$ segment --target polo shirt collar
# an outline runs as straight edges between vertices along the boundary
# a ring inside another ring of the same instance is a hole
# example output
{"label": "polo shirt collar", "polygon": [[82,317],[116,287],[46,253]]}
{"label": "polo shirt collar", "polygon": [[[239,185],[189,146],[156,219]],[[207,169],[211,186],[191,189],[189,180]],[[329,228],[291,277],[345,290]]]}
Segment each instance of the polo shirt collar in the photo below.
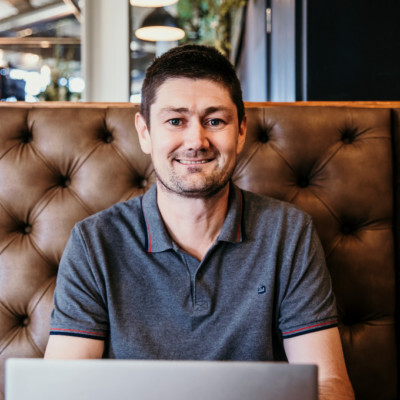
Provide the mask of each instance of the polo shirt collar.
{"label": "polo shirt collar", "polygon": [[243,198],[241,190],[230,181],[230,189],[228,203],[228,209],[226,217],[220,233],[217,239],[219,241],[223,241],[227,242],[236,243],[242,242],[243,238],[242,231],[242,223],[241,225],[242,218]]}
{"label": "polo shirt collar", "polygon": [[143,195],[142,206],[143,215],[146,227],[147,239],[145,245],[148,253],[155,252],[160,252],[174,248],[173,247],[171,238],[169,235],[162,219],[157,203],[157,185],[156,183]]}
{"label": "polo shirt collar", "polygon": [[[143,195],[142,202],[142,208],[144,220],[146,228],[147,238],[145,246],[148,252],[161,252],[174,248],[172,240],[168,233],[161,216],[157,203],[157,185],[155,184]],[[226,217],[220,233],[216,240],[234,243],[242,242],[242,227],[241,223],[242,217],[242,204],[243,200],[241,190],[231,182],[228,203],[228,209]]]}

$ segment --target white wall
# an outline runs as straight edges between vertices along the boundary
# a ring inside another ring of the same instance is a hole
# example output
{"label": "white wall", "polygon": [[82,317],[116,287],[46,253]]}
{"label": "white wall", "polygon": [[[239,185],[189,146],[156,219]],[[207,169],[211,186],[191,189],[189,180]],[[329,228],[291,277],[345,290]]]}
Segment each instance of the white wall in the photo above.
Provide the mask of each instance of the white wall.
{"label": "white wall", "polygon": [[295,0],[272,0],[271,6],[272,8],[272,25],[271,48],[270,56],[271,58],[271,74],[270,78],[271,90],[271,101],[295,101],[296,95],[295,42]]}
{"label": "white wall", "polygon": [[246,23],[246,30],[244,38],[243,47],[241,58],[237,69],[239,78],[241,82],[244,101],[267,101],[267,63],[266,42],[265,19],[265,0],[249,0],[248,5]]}
{"label": "white wall", "polygon": [[129,54],[129,0],[84,0],[82,26],[82,66],[85,83],[84,101],[124,102],[129,101],[130,87]]}

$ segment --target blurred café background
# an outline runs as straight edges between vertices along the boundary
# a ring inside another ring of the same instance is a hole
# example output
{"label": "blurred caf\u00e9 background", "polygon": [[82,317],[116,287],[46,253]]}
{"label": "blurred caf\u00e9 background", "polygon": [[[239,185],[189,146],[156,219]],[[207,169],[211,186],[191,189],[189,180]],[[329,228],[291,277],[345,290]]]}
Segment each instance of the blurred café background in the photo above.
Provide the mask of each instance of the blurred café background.
{"label": "blurred caf\u00e9 background", "polygon": [[319,100],[362,101],[399,100],[400,86],[399,64],[400,60],[400,2],[396,0],[341,0],[333,1],[305,0],[73,0],[0,0],[0,101],[94,101],[139,102],[141,86],[146,68],[154,57],[174,46],[185,43],[197,43],[215,46],[229,58],[236,68],[242,84],[245,101],[284,101]]}

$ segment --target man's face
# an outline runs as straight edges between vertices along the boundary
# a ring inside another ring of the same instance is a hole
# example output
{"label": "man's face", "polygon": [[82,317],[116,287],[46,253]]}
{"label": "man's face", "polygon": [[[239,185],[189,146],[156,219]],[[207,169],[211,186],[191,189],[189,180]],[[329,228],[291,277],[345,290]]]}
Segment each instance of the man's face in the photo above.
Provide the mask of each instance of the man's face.
{"label": "man's face", "polygon": [[207,79],[199,79],[176,78],[165,81],[158,89],[155,102],[151,105],[150,114],[151,133],[147,128],[144,119],[140,114],[136,114],[136,124],[142,149],[146,153],[151,154],[154,167],[160,187],[180,195],[194,198],[211,196],[225,187],[231,176],[236,162],[236,157],[243,148],[246,130],[246,117],[239,126],[236,106],[233,102],[227,89]]}

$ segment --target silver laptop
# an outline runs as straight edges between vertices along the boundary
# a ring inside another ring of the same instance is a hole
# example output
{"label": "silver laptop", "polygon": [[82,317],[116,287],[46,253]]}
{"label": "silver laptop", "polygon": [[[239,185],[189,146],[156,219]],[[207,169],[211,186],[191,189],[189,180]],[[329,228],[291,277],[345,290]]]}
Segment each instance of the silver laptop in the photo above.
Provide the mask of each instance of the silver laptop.
{"label": "silver laptop", "polygon": [[32,359],[9,359],[6,363],[6,400],[129,400],[283,400],[317,400],[317,367],[313,365],[298,365],[283,363],[215,361],[144,361],[122,360],[54,360]]}

